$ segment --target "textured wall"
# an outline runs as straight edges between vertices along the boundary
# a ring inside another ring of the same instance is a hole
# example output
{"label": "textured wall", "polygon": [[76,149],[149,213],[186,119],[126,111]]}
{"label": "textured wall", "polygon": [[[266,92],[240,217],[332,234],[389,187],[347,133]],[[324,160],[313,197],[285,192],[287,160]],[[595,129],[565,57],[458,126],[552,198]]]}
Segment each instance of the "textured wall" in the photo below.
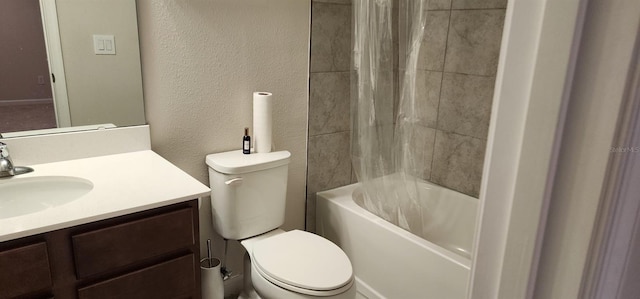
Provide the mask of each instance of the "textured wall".
{"label": "textured wall", "polygon": [[[310,2],[298,0],[212,0],[190,1],[185,0],[163,1],[141,0],[138,5],[146,116],[151,128],[152,149],[205,184],[209,185],[205,156],[210,153],[241,149],[243,128],[252,126],[252,91],[273,91],[275,99],[273,109],[274,141],[277,150],[289,150],[292,154],[289,172],[285,229],[304,228],[307,111],[308,101],[308,69]],[[203,240],[212,237],[210,205],[206,200],[202,205],[201,226]],[[232,249],[232,267],[236,273],[241,272],[241,251],[236,243]],[[220,241],[214,238],[215,250],[220,251]]]}

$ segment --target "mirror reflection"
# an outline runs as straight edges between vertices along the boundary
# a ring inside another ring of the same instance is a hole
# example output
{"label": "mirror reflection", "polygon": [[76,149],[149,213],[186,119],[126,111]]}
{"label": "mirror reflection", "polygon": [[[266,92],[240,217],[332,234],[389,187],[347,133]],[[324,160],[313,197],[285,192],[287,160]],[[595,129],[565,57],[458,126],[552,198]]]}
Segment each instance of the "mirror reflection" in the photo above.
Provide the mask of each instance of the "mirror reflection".
{"label": "mirror reflection", "polygon": [[0,133],[57,128],[78,127],[86,128],[98,124],[103,127],[145,124],[136,9],[135,0],[0,0],[0,90]]}

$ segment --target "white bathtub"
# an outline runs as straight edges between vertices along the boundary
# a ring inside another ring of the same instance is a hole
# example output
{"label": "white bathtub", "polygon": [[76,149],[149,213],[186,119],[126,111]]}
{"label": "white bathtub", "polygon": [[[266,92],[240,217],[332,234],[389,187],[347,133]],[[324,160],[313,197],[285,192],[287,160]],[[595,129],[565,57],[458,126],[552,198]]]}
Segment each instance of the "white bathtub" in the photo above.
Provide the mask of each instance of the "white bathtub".
{"label": "white bathtub", "polygon": [[[317,232],[335,243],[343,249],[349,257],[353,265],[357,288],[360,298],[414,299],[419,298],[450,299],[465,298],[467,289],[471,261],[468,257],[473,236],[476,213],[477,199],[425,182],[439,197],[430,199],[439,210],[434,212],[436,222],[442,222],[441,231],[431,233],[426,240],[400,228],[378,217],[356,204],[352,196],[358,196],[359,190],[358,184],[351,185],[317,193]],[[454,209],[448,212],[444,209]]]}

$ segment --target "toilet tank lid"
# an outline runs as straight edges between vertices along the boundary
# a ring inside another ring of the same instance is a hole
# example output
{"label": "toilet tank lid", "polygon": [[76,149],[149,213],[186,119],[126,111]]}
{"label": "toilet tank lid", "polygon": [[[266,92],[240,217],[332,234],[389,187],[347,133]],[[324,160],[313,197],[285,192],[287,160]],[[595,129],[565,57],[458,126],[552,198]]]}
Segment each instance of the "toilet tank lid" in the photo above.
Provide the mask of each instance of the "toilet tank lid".
{"label": "toilet tank lid", "polygon": [[226,174],[236,174],[247,173],[276,167],[288,164],[291,154],[287,151],[281,151],[266,153],[259,153],[243,154],[241,150],[231,151],[206,155],[206,164],[218,172]]}

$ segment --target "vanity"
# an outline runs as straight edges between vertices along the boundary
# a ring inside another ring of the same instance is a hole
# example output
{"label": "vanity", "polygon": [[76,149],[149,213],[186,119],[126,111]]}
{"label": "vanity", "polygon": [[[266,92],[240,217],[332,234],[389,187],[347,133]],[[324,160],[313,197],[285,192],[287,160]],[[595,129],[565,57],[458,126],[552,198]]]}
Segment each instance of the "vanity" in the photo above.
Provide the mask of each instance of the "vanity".
{"label": "vanity", "polygon": [[[21,161],[38,161],[43,155],[35,153],[21,160],[17,158],[21,150],[30,151],[32,140],[4,140],[8,145],[14,145],[15,164],[33,167],[34,172],[0,180],[0,298],[200,298],[200,257],[198,199],[209,194],[210,189],[149,149],[147,126],[102,132],[55,136],[52,146],[62,138],[97,138],[95,142],[82,141],[99,149],[89,157],[79,157],[85,150],[63,149],[56,162],[26,165]],[[100,152],[100,143],[114,141],[113,136],[107,138],[103,135],[123,134],[139,141],[124,144],[121,149],[115,146],[117,153]],[[41,190],[52,196],[38,196]]]}
{"label": "vanity", "polygon": [[199,274],[198,224],[197,200],[187,202],[58,230],[7,242],[0,243],[0,280],[3,286],[0,290],[0,298],[15,298],[21,296],[35,298],[199,298],[200,289]]}

